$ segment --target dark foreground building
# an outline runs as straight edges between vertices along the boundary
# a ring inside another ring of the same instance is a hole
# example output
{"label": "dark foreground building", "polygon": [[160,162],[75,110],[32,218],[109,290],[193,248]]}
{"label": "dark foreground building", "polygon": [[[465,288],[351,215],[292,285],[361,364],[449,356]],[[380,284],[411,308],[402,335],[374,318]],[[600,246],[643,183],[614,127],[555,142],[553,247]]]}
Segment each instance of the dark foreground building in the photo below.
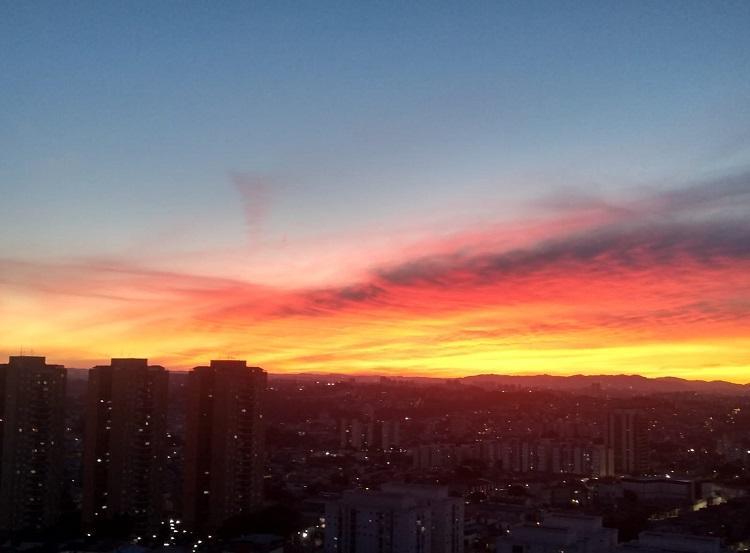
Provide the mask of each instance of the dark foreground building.
{"label": "dark foreground building", "polygon": [[184,496],[183,503],[185,521],[189,527],[199,530],[215,529],[230,517],[250,512],[258,507],[262,500],[262,485],[264,462],[264,438],[263,399],[268,374],[259,367],[247,367],[245,361],[225,361],[211,361],[210,366],[195,367],[189,376],[187,405]]}
{"label": "dark foreground building", "polygon": [[625,475],[635,475],[643,473],[648,468],[648,449],[646,421],[642,413],[635,409],[618,409],[609,413],[606,427],[605,444],[614,451],[614,466],[616,474]]}
{"label": "dark foreground building", "polygon": [[149,366],[146,359],[113,359],[109,366],[97,366],[90,370],[86,409],[86,427],[83,466],[84,472],[83,523],[87,528],[95,527],[98,522],[123,515],[131,520],[136,530],[156,527],[162,521],[163,501],[164,469],[166,453],[166,429],[168,373],[162,366]]}
{"label": "dark foreground building", "polygon": [[1,463],[0,482],[0,529],[13,531],[45,528],[54,525],[59,518],[63,483],[64,408],[66,377],[65,369],[60,365],[48,365],[44,357],[28,356],[11,356],[7,364],[0,365],[0,454]]}

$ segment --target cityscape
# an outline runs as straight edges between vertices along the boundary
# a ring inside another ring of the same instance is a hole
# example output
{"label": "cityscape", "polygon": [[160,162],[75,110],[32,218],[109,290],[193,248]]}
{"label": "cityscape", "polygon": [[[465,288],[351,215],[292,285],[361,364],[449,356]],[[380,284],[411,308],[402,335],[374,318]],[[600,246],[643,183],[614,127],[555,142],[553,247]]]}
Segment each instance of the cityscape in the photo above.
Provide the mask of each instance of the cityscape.
{"label": "cityscape", "polygon": [[484,377],[453,379],[272,374],[239,360],[213,360],[188,372],[175,372],[136,358],[117,358],[90,369],[66,369],[37,356],[17,355],[0,367],[3,391],[1,509],[5,551],[172,551],[327,552],[389,551],[450,553],[563,551],[572,552],[701,552],[744,551],[750,546],[750,386],[671,379],[662,382],[635,377]]}
{"label": "cityscape", "polygon": [[750,0],[156,0],[0,0],[0,553],[750,553]]}

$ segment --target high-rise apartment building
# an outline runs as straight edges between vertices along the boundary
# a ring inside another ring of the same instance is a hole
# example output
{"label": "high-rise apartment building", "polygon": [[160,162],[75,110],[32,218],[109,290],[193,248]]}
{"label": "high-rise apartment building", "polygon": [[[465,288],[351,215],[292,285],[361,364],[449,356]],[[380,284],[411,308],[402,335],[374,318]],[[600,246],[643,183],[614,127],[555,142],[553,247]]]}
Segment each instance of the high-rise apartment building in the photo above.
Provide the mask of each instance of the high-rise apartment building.
{"label": "high-rise apartment building", "polygon": [[100,521],[123,515],[131,519],[136,529],[148,529],[158,526],[162,519],[164,496],[164,469],[166,454],[166,432],[168,373],[162,366],[149,366],[147,359],[112,359],[111,365],[94,367],[89,373],[83,465],[84,475],[83,522],[86,527],[94,526]]}
{"label": "high-rise apartment building", "polygon": [[398,420],[378,420],[379,439],[380,438],[378,446],[385,451],[399,446],[401,442],[400,435],[400,424]]}
{"label": "high-rise apartment building", "polygon": [[213,361],[208,366],[197,367],[189,374],[186,428],[184,493],[183,498],[184,519],[188,526],[198,530],[215,528],[231,517],[250,512],[258,507],[262,500],[262,485],[265,453],[264,442],[263,400],[268,374],[259,367],[248,367],[245,361],[229,360]]}
{"label": "high-rise apartment building", "polygon": [[393,484],[384,486],[382,491],[355,491],[345,492],[340,500],[327,503],[325,522],[325,553],[463,553],[463,526],[464,516],[462,499],[449,496],[447,489],[442,487]]}
{"label": "high-rise apartment building", "polygon": [[65,397],[66,373],[62,365],[48,365],[44,357],[28,356],[11,356],[7,364],[0,365],[0,457],[1,461],[0,482],[0,528],[7,530],[38,529],[52,526],[59,518],[63,481],[64,403]]}
{"label": "high-rise apartment building", "polygon": [[605,445],[614,451],[614,471],[618,474],[639,474],[646,470],[648,462],[648,448],[646,430],[646,423],[641,412],[634,409],[619,409],[609,413],[606,428]]}
{"label": "high-rise apartment building", "polygon": [[356,418],[350,419],[344,418],[339,421],[340,449],[352,449],[357,451],[376,450],[388,450],[400,444],[400,426],[398,420],[382,419],[375,420],[370,416],[363,420]]}
{"label": "high-rise apartment building", "polygon": [[340,434],[340,445],[341,449],[352,449],[357,451],[368,450],[374,445],[374,423],[369,420],[365,421],[355,418],[351,419],[342,419],[339,426]]}
{"label": "high-rise apartment building", "polygon": [[591,457],[592,467],[591,474],[597,477],[605,477],[614,476],[615,472],[614,465],[614,451],[612,447],[607,447],[606,445],[598,444],[592,447]]}

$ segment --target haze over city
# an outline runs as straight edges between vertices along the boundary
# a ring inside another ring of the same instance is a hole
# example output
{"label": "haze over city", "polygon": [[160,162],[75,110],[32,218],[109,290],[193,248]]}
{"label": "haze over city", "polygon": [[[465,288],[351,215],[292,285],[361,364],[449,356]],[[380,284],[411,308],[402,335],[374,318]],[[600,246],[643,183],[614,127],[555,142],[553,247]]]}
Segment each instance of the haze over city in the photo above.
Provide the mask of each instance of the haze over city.
{"label": "haze over city", "polygon": [[188,369],[212,358],[250,359],[272,373],[310,372],[450,377],[477,374],[632,374],[750,382],[750,40],[747,2],[545,4],[480,2],[464,8],[450,3],[338,4],[142,4],[6,5],[0,8],[0,122],[0,337],[0,349],[7,354],[38,352],[56,363],[85,368],[114,357],[146,357],[170,369]]}

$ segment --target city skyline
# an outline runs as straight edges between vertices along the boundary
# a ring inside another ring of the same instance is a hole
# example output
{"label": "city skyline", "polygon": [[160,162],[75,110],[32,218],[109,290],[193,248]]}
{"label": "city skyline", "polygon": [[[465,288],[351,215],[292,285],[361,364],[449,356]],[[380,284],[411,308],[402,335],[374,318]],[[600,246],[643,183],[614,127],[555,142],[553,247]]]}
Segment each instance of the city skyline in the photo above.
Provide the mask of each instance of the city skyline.
{"label": "city skyline", "polygon": [[0,3],[0,553],[740,553],[750,547],[750,0],[410,1],[53,2]]}
{"label": "city skyline", "polygon": [[207,359],[245,358],[273,373],[309,372],[454,377],[478,374],[635,374],[750,383],[750,83],[749,4],[725,1],[718,5],[664,2],[657,5],[583,3],[575,7],[480,3],[460,11],[446,3],[351,7],[327,3],[305,6],[223,4],[221,8],[191,5],[179,10],[165,6],[3,6],[0,10],[1,89],[9,93],[0,108],[0,218],[0,354],[32,350],[64,366],[89,368],[115,357],[147,358],[170,369],[189,370]]}
{"label": "city skyline", "polygon": [[596,552],[653,551],[652,545],[674,544],[676,551],[745,551],[743,541],[750,531],[748,493],[750,396],[710,390],[614,388],[580,382],[567,390],[512,385],[432,379],[421,384],[399,379],[279,378],[267,385],[267,372],[242,360],[213,360],[186,373],[170,373],[144,359],[115,359],[75,376],[38,356],[13,356],[0,366],[2,397],[2,530],[9,550],[112,551],[113,544],[135,546],[148,551],[220,551],[240,544],[273,546],[272,551],[361,553],[373,550],[448,553],[531,550],[542,545],[585,551],[594,539]]}

